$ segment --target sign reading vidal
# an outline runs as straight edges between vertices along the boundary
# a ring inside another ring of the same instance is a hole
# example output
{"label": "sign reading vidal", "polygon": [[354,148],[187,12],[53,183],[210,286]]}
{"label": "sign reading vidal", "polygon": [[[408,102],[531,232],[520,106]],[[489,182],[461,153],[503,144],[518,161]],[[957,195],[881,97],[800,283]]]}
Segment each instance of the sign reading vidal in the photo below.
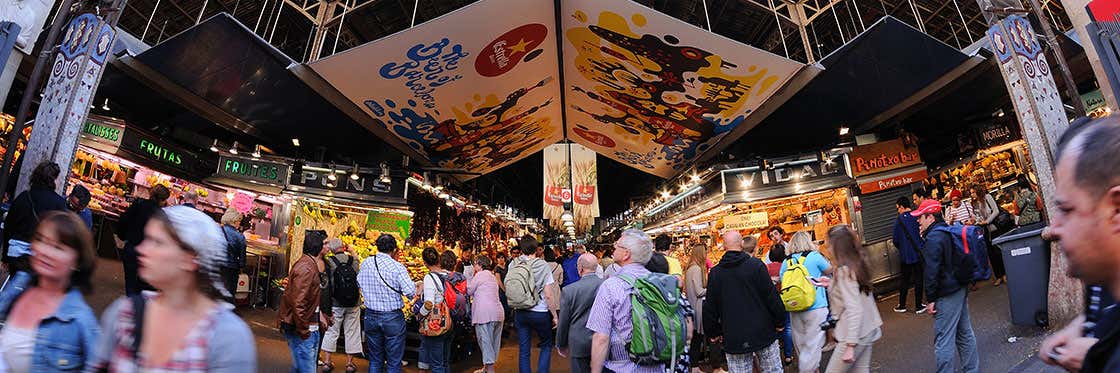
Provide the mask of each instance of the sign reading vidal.
{"label": "sign reading vidal", "polygon": [[484,0],[402,32],[309,64],[315,71],[402,141],[440,166],[486,173],[527,156],[563,138],[560,108],[559,64],[555,36],[555,3],[550,0]]}
{"label": "sign reading vidal", "polygon": [[668,177],[680,171],[740,124],[802,68],[802,64],[703,30],[628,0],[572,0],[563,2],[560,17],[564,31],[564,65],[568,137],[608,157],[655,175]]}

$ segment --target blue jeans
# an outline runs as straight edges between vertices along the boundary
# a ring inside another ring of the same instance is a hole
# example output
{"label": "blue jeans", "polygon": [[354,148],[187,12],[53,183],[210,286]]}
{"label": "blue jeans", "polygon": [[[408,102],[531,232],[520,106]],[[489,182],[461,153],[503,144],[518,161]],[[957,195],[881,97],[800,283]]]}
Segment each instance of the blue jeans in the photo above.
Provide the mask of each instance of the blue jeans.
{"label": "blue jeans", "polygon": [[979,362],[976,339],[971,324],[967,301],[966,289],[962,289],[954,293],[936,299],[934,319],[935,339],[935,354],[938,373],[954,373],[954,352],[958,353],[964,373],[974,373],[979,372],[978,366]]}
{"label": "blue jeans", "polygon": [[535,331],[541,341],[537,373],[549,373],[550,360],[554,342],[554,337],[550,312],[535,312],[518,309],[515,313],[515,323],[518,332],[519,346],[519,373],[531,373],[531,332]]}
{"label": "blue jeans", "polygon": [[794,346],[792,335],[791,315],[787,312],[785,315],[785,326],[784,330],[780,333],[780,337],[782,342],[782,354],[784,358],[793,358]]}
{"label": "blue jeans", "polygon": [[449,359],[452,337],[452,333],[449,332],[439,336],[430,337],[426,336],[421,336],[421,341],[419,359],[419,369],[429,369],[433,373],[444,373],[449,372]]}
{"label": "blue jeans", "polygon": [[290,330],[285,330],[284,335],[290,350],[293,362],[291,370],[292,373],[312,373],[317,371],[317,348],[319,337],[319,331],[311,331],[309,339],[301,339],[298,333]]}
{"label": "blue jeans", "polygon": [[387,372],[394,373],[400,373],[405,343],[405,321],[402,311],[380,312],[367,310],[363,312],[364,324],[364,331],[365,345],[370,355],[369,373]]}

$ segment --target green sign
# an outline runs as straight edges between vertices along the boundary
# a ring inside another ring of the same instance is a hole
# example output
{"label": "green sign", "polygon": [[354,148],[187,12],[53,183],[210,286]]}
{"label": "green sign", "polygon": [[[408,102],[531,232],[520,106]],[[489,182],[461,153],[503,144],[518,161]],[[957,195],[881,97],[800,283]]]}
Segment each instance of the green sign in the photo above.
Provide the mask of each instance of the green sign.
{"label": "green sign", "polygon": [[82,129],[82,133],[111,142],[119,143],[123,130],[114,126],[112,126],[91,122],[87,122]]}
{"label": "green sign", "polygon": [[407,215],[403,214],[374,211],[370,211],[367,216],[366,226],[367,230],[376,230],[382,232],[397,232],[402,239],[408,239],[411,229],[411,217]]}
{"label": "green sign", "polygon": [[153,136],[130,130],[131,131],[125,131],[122,137],[120,149],[135,154],[141,158],[178,169],[192,172],[196,172],[201,162],[196,155],[192,153],[164,142]]}
{"label": "green sign", "polygon": [[284,164],[273,162],[245,158],[225,156],[223,155],[219,159],[217,175],[242,180],[250,180],[264,182],[274,184],[278,184],[286,182],[288,177],[288,166]]}
{"label": "green sign", "polygon": [[1086,109],[1086,112],[1091,112],[1100,108],[1106,105],[1105,99],[1101,90],[1097,88],[1097,90],[1081,95],[1081,98]]}
{"label": "green sign", "polygon": [[119,124],[97,119],[92,119],[84,124],[79,132],[80,142],[84,145],[100,150],[115,153],[120,146],[124,137],[125,127]]}
{"label": "green sign", "polygon": [[146,139],[141,139],[139,146],[139,151],[154,158],[163,162],[178,166],[182,164],[182,155],[175,150],[152,142]]}

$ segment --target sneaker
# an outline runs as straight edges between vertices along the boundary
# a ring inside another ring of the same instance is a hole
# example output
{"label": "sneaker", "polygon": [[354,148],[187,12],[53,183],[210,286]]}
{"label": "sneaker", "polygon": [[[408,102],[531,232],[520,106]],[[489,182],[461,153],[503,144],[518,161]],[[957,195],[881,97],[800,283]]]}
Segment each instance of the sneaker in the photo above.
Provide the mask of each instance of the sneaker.
{"label": "sneaker", "polygon": [[903,313],[907,312],[907,308],[904,306],[899,305],[901,306],[897,306],[892,310],[897,313]]}
{"label": "sneaker", "polygon": [[918,309],[917,309],[915,313],[918,314],[922,314],[926,313],[928,309],[926,305],[924,304]]}

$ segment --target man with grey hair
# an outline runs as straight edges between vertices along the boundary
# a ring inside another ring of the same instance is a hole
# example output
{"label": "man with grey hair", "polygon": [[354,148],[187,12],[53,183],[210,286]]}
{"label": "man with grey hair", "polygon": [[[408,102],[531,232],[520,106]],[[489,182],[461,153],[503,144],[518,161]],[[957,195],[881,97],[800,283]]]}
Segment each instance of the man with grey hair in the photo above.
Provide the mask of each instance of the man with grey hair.
{"label": "man with grey hair", "polygon": [[[1114,115],[1089,122],[1075,122],[1061,138],[1055,171],[1055,201],[1058,213],[1051,216],[1050,237],[1061,242],[1060,247],[1066,256],[1069,275],[1091,284],[1098,284],[1109,290],[1114,298],[1120,299],[1120,235],[1120,164],[1115,161],[1120,158],[1120,118]],[[1059,365],[1068,370],[1087,372],[1120,372],[1120,312],[1115,305],[1098,310],[1090,309],[1060,331],[1047,338],[1040,347],[1039,356],[1048,364]]]}
{"label": "man with grey hair", "polygon": [[598,260],[593,254],[583,253],[576,258],[579,280],[564,288],[561,298],[559,320],[557,332],[557,346],[561,355],[570,357],[570,371],[577,373],[586,373],[591,371],[591,343],[593,332],[586,327],[589,313],[595,301],[598,290],[603,281],[596,273],[598,267]]}
{"label": "man with grey hair", "polygon": [[754,237],[744,237],[737,231],[732,230],[724,233],[722,237],[726,252],[717,266],[710,271],[702,318],[705,332],[711,343],[722,343],[730,372],[753,372],[752,360],[757,356],[762,372],[783,372],[777,334],[784,329],[786,317],[784,308],[764,264],[758,259],[750,255],[758,244]]}
{"label": "man with grey hair", "polygon": [[652,255],[653,243],[646,233],[637,229],[629,229],[622,232],[621,236],[614,244],[613,261],[621,267],[616,275],[610,277],[601,284],[597,292],[595,301],[589,313],[586,325],[589,330],[593,331],[591,353],[591,372],[598,373],[608,370],[615,372],[639,372],[660,373],[665,371],[665,364],[640,366],[629,359],[627,345],[631,338],[633,330],[631,315],[631,304],[629,298],[633,287],[620,277],[641,278],[651,273],[645,267]]}
{"label": "man with grey hair", "polygon": [[[330,297],[321,301],[324,311],[330,310],[329,315],[333,320],[323,336],[321,350],[327,353],[324,366],[334,369],[329,356],[336,351],[340,328],[345,340],[345,348],[347,356],[347,367],[356,367],[353,362],[353,356],[362,353],[362,333],[360,329],[360,307],[358,293],[357,273],[360,267],[360,263],[339,238],[332,238],[326,241],[325,246],[333,255],[325,259],[326,265],[325,278],[321,278],[321,283],[326,285],[322,292]],[[331,307],[325,307],[329,303]]]}
{"label": "man with grey hair", "polygon": [[187,189],[182,195],[180,199],[180,205],[187,206],[193,208],[197,208],[196,205],[198,203],[199,197],[198,192],[192,189]]}

